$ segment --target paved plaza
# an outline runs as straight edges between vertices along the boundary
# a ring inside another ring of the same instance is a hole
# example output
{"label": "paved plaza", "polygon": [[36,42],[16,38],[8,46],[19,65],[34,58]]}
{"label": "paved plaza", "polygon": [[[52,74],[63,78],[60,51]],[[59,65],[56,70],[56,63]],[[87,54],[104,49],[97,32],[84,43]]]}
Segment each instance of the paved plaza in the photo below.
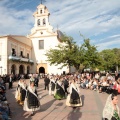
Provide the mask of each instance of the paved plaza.
{"label": "paved plaza", "polygon": [[[48,95],[48,91],[46,90],[44,90],[44,81],[42,78],[39,82],[39,86],[37,90],[39,95],[43,96],[42,97],[40,100],[41,105],[41,109],[37,112],[36,113],[34,116],[30,116],[28,112],[23,111],[23,110],[22,106],[18,105],[15,100],[15,92],[17,84],[17,82],[14,82],[13,89],[9,90],[7,90],[7,94],[8,102],[10,103],[10,107],[12,112],[12,120],[101,120],[102,111],[106,101],[108,94],[104,93],[99,93],[95,91],[88,90],[82,89],[80,89],[81,96],[83,104],[83,106],[78,108],[74,110],[73,108],[69,107],[67,107],[65,103],[67,101],[65,100],[56,100],[51,96]],[[120,99],[120,94],[118,97],[119,101]],[[120,107],[120,102],[118,103],[119,107]],[[28,80],[27,81],[28,83]]]}

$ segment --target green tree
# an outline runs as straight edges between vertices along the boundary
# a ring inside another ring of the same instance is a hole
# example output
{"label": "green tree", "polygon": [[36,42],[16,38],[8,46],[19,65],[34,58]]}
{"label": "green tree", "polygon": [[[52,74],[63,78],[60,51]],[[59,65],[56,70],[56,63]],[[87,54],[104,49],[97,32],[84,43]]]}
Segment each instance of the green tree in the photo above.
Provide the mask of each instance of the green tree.
{"label": "green tree", "polygon": [[47,55],[48,60],[52,66],[52,64],[59,65],[57,64],[62,64],[61,68],[65,66],[73,66],[74,63],[73,58],[73,54],[76,48],[75,45],[76,43],[74,42],[72,37],[68,36],[67,36],[65,33],[63,37],[62,35],[61,43],[57,46],[56,45],[56,49],[51,49],[46,52],[46,57]]}
{"label": "green tree", "polygon": [[64,36],[62,38],[62,44],[58,44],[60,45],[56,46],[56,49],[51,49],[46,52],[46,55],[51,65],[53,64],[58,65],[58,64],[62,64],[61,68],[65,66],[74,66],[78,72],[79,69],[81,64],[85,65],[86,67],[90,67],[95,68],[96,65],[100,64],[99,59],[99,55],[95,46],[90,44],[90,40],[88,39],[84,39],[84,43],[80,46],[75,43],[77,42],[74,42],[72,37],[68,36],[65,33]]}
{"label": "green tree", "polygon": [[85,67],[88,67],[93,69],[97,67],[101,64],[101,61],[100,56],[97,50],[97,47],[95,45],[91,45],[90,43],[90,39],[84,39],[84,43],[82,44],[83,58],[84,59],[83,64]]}
{"label": "green tree", "polygon": [[117,70],[117,73],[120,66],[120,49],[116,48],[115,47],[112,51],[114,52],[115,56],[115,62],[116,72]]}
{"label": "green tree", "polygon": [[109,49],[107,49],[102,51],[101,50],[100,54],[102,58],[102,65],[104,68],[104,70],[108,70],[108,71],[113,69],[115,66],[116,60],[116,56],[113,50]]}
{"label": "green tree", "polygon": [[52,66],[53,63],[55,65],[62,64],[61,68],[65,66],[73,66],[77,69],[75,70],[79,70],[80,65],[82,60],[81,61],[82,55],[81,57],[82,53],[81,55],[82,51],[81,53],[81,47],[80,47],[75,43],[77,42],[74,42],[72,37],[68,36],[65,33],[64,36],[62,38],[62,43],[57,46],[56,45],[56,49],[51,49],[46,52],[46,57],[47,55],[48,60]]}

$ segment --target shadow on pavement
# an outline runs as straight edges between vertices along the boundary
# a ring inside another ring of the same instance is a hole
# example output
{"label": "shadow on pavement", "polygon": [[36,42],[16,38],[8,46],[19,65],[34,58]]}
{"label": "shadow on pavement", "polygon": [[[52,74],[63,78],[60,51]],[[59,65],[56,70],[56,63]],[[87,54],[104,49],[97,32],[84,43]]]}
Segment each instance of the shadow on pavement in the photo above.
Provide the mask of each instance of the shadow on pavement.
{"label": "shadow on pavement", "polygon": [[62,101],[61,103],[56,104],[56,106],[62,106],[63,105]]}
{"label": "shadow on pavement", "polygon": [[68,113],[67,120],[80,120],[80,119],[82,115],[81,111],[80,113],[80,108],[75,108],[77,109],[73,109],[69,114]]}
{"label": "shadow on pavement", "polygon": [[42,105],[41,106],[41,111],[40,109],[41,113],[43,111],[47,111],[45,110],[49,109],[56,100],[54,99]]}
{"label": "shadow on pavement", "polygon": [[[41,95],[41,99],[42,99],[47,96],[49,95],[47,94],[43,95]],[[39,93],[38,95],[40,95]]]}

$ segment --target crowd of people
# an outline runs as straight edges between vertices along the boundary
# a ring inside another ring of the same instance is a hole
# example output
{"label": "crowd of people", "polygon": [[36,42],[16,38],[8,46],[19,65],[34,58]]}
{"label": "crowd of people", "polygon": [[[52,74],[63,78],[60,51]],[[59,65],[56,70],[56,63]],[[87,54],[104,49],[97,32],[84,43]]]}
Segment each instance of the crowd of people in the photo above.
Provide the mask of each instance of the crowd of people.
{"label": "crowd of people", "polygon": [[[6,95],[6,83],[2,77],[0,75],[0,119],[2,120],[6,120],[11,119],[11,113],[8,101]],[[9,78],[9,89],[13,88],[12,87],[11,81],[12,81],[10,77]]]}
{"label": "crowd of people", "polygon": [[[49,91],[49,95],[53,95],[56,100],[59,100],[66,99],[66,105],[74,108],[80,106],[82,106],[82,102],[80,96],[80,92],[79,87],[74,76],[69,76],[69,82],[66,76],[61,76],[55,75],[57,76],[51,75],[52,76],[46,75],[44,79],[45,85],[45,90],[47,90]],[[16,89],[16,93],[15,96],[17,103],[23,106],[23,110],[31,112],[30,113],[30,115],[34,115],[35,111],[40,110],[41,106],[40,105],[40,100],[38,100],[42,97],[38,95],[37,92],[38,83],[39,81],[36,75],[37,74],[33,74],[30,79],[29,85],[28,83],[27,85],[24,79],[24,76],[21,77],[18,83],[18,85]],[[70,90],[68,92],[68,88],[69,86]],[[64,84],[64,89],[63,87]],[[67,96],[67,100],[66,98]]]}
{"label": "crowd of people", "polygon": [[56,75],[52,75],[50,76],[46,76],[44,80],[45,84],[45,91],[47,87],[48,92],[49,90],[49,95],[53,95],[53,97],[57,100],[67,99],[66,100],[66,105],[69,106],[73,107],[74,108],[82,106],[82,103],[80,95],[80,89],[78,84],[77,83],[77,77],[76,77],[73,75],[66,75],[68,76],[60,75],[62,76]]}
{"label": "crowd of people", "polygon": [[105,74],[107,75],[102,76],[101,77],[99,73],[94,74],[96,75],[94,76],[92,76],[92,75],[88,73],[83,73],[85,74],[81,74],[81,76],[79,80],[80,82],[80,87],[84,89],[88,89],[92,90],[97,91],[100,93],[105,93],[112,94],[112,93],[116,94],[120,94],[120,78],[118,77],[113,76],[109,73]]}
{"label": "crowd of people", "polygon": [[[55,74],[50,75],[46,75],[44,79],[44,84],[45,90],[48,90],[48,94],[54,97],[54,99],[59,100],[66,99],[66,106],[73,107],[73,110],[74,108],[82,106],[82,102],[80,94],[80,89],[88,89],[92,90],[97,91],[100,93],[105,93],[105,92],[111,95],[111,101],[115,99],[113,98],[117,96],[116,95],[120,93],[120,80],[119,76],[114,76],[109,73],[108,73],[105,75],[104,76],[98,73],[94,74],[93,74],[86,72],[86,73],[77,74],[57,75],[53,75]],[[38,82],[39,84],[39,78],[37,74],[32,74],[28,77],[30,77],[30,81],[27,85],[24,75],[19,76],[18,86],[17,85],[16,91],[15,98],[18,104],[22,106],[23,106],[23,110],[28,111],[29,111],[31,115],[34,115],[35,111],[40,110],[41,106],[40,103],[40,99],[42,97],[37,94]],[[5,94],[6,86],[3,81],[4,81],[1,77],[0,82],[0,94],[1,96],[1,90],[2,92],[2,97],[0,96],[0,97],[1,101],[0,106],[0,113],[2,120],[8,120],[8,117],[10,120],[10,110],[8,102],[7,102]],[[14,78],[12,75],[8,75],[10,76],[6,78],[9,84],[9,89],[12,89]],[[4,109],[6,111],[3,111],[3,107]],[[116,119],[114,120],[118,120],[120,119]]]}
{"label": "crowd of people", "polygon": [[[83,74],[78,74],[63,76],[53,76],[55,75],[50,76],[50,79],[46,77],[44,80],[45,82],[45,87],[46,85],[48,89],[49,87],[49,95],[53,95],[55,99],[59,99],[60,100],[65,98],[65,94],[67,95],[66,104],[68,106],[70,106],[74,108],[81,106],[82,106],[82,101],[79,93],[80,93],[79,89],[80,87],[84,89],[88,89],[98,91],[99,93],[103,93],[105,92],[109,94],[110,94],[107,99],[105,106],[103,110],[102,120],[120,120],[119,113],[119,108],[117,104],[118,104],[118,98],[117,96],[120,92],[120,79],[118,75],[117,76],[113,76],[109,73],[107,73],[104,77],[102,74],[102,76],[98,73],[95,74],[95,75],[88,73],[81,73]],[[69,87],[69,91],[67,91],[68,89]],[[64,87],[61,86],[63,85]],[[45,88],[46,90],[46,87]]]}
{"label": "crowd of people", "polygon": [[[34,81],[32,81],[31,80],[30,85],[28,85],[25,83],[25,79],[29,78],[29,75],[18,75],[8,74],[10,75],[6,75],[0,76],[0,120],[7,120],[11,119],[12,115],[11,112],[8,101],[6,97],[6,91],[7,87],[6,84],[8,84],[8,89],[12,89],[13,88],[13,84],[15,81],[19,81],[16,90],[17,91],[15,96],[16,100],[19,104],[23,106],[24,104],[25,98],[27,98],[27,96],[31,96],[28,91],[31,90],[29,86],[32,86],[32,82],[33,83],[33,87],[35,90],[35,85],[37,88],[38,84],[38,77],[35,77],[38,75],[34,74],[33,78],[34,76]],[[28,111],[27,105],[26,108],[24,105],[24,110],[26,110],[27,109]],[[33,108],[31,108],[31,111],[33,111],[36,109],[33,110]],[[29,97],[29,102],[31,100]],[[27,101],[28,103],[28,100],[26,100]],[[27,89],[27,93],[26,91]]]}
{"label": "crowd of people", "polygon": [[[20,80],[21,76],[20,74],[5,74],[1,76],[3,80],[5,83],[9,83],[9,79],[11,75],[12,81],[16,81]],[[28,78],[30,77],[26,74],[24,75],[26,80]]]}

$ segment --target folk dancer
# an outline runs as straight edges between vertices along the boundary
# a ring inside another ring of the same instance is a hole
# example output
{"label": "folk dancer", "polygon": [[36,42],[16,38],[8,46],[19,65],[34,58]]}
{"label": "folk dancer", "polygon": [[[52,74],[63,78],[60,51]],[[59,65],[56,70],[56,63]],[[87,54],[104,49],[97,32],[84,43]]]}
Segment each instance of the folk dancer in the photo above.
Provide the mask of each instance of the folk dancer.
{"label": "folk dancer", "polygon": [[55,93],[55,88],[56,82],[54,77],[52,77],[50,78],[49,91],[49,95],[54,95]]}
{"label": "folk dancer", "polygon": [[64,99],[65,99],[65,92],[63,88],[62,87],[62,82],[60,78],[59,80],[57,80],[55,89],[55,93],[54,98],[59,100]]}
{"label": "folk dancer", "polygon": [[70,106],[74,108],[82,106],[82,100],[81,100],[79,87],[74,78],[71,78],[71,82],[69,86],[70,86],[69,89],[69,93],[71,93],[67,96],[66,103],[67,106]]}
{"label": "folk dancer", "polygon": [[18,83],[17,90],[16,88],[16,93],[15,97],[17,102],[21,105],[25,104],[24,103],[25,98],[27,89],[27,86],[24,79],[22,78],[21,78]]}
{"label": "folk dancer", "polygon": [[30,83],[29,87],[27,88],[27,92],[26,97],[24,103],[23,110],[32,112],[31,115],[32,117],[34,115],[34,111],[36,111],[40,110],[40,103],[37,92],[34,81],[31,80]]}

